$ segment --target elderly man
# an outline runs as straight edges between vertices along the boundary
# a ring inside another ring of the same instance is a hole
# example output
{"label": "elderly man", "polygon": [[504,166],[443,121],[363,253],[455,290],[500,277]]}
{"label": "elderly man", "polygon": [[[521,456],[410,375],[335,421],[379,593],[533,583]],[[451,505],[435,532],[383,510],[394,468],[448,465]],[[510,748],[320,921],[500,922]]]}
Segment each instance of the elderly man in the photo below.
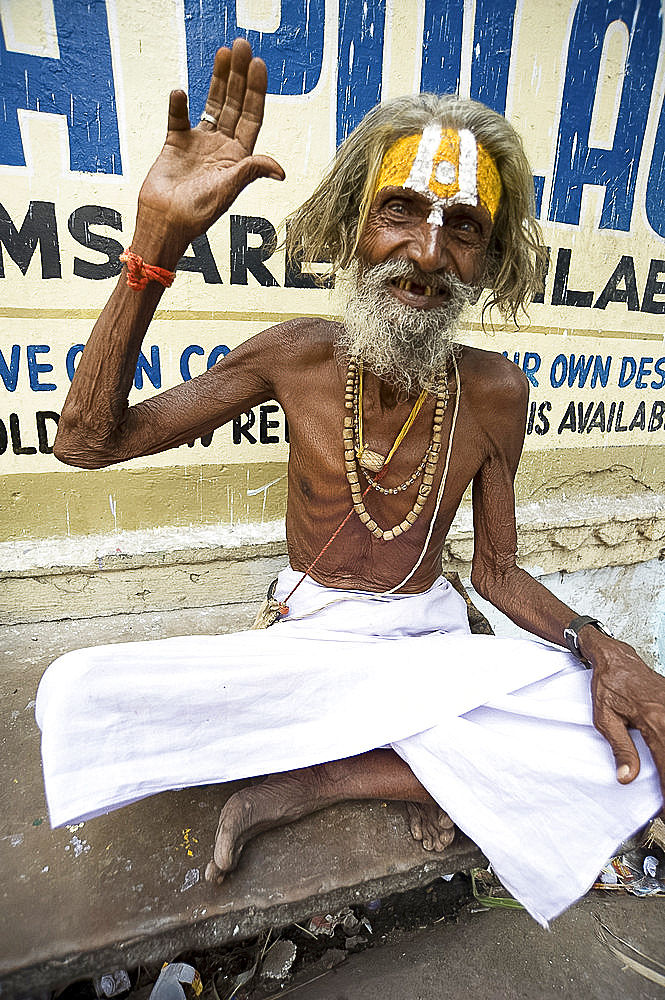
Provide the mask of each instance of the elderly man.
{"label": "elderly man", "polygon": [[[244,343],[204,375],[130,408],[127,398],[143,337],[175,266],[190,242],[213,225],[246,185],[259,177],[284,178],[275,160],[252,154],[263,116],[266,71],[244,40],[218,52],[204,115],[192,130],[183,91],[171,94],[168,138],[141,190],[136,228],[125,272],[88,341],[62,415],[54,452],[67,463],[91,469],[178,446],[268,399],[278,399],[290,424],[287,529],[290,566],[281,575],[266,614],[275,627],[227,636],[188,637],[78,651],[52,664],[41,685],[37,708],[52,823],[74,822],[163,789],[268,774],[268,778],[230,797],[222,812],[207,878],[217,880],[234,867],[247,838],[340,800],[373,798],[407,801],[411,832],[427,849],[442,850],[452,839],[454,822],[482,846],[506,884],[543,923],[583,893],[617,844],[657,812],[663,800],[658,775],[665,776],[665,682],[593,618],[576,614],[517,566],[513,482],[524,438],[528,382],[503,356],[456,344],[457,317],[487,287],[494,306],[515,319],[537,287],[542,250],[533,214],[531,173],[518,137],[502,117],[473,101],[426,95],[389,102],[372,111],[340,149],[329,175],[292,220],[289,253],[351,271],[346,323],[307,319],[279,324]],[[472,482],[475,536],[472,579],[478,592],[545,643],[469,635],[463,600],[439,574],[443,543],[464,492]]]}

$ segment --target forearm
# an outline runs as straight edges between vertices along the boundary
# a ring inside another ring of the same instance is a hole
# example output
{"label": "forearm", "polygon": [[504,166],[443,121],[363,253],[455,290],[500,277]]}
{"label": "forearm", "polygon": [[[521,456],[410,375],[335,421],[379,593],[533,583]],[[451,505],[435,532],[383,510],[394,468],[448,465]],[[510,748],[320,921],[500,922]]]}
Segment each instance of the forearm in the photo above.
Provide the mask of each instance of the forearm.
{"label": "forearm", "polygon": [[[475,545],[471,580],[478,592],[521,627],[550,642],[565,646],[564,631],[580,613],[594,614],[594,608],[585,607],[574,611],[516,564],[517,538],[514,510],[513,478],[517,463],[517,449],[510,450],[511,438],[507,433],[503,446],[500,438],[474,481],[474,513]],[[665,679],[650,669],[629,644],[602,633],[591,624],[587,624],[578,631],[579,653],[590,668],[594,724],[611,746],[616,762],[618,780],[625,783],[634,780],[640,769],[639,757],[629,732],[630,727],[639,729],[653,755],[665,791]]]}
{"label": "forearm", "polygon": [[472,584],[479,594],[491,603],[520,627],[548,641],[565,646],[563,631],[576,616],[577,612],[573,610],[524,570],[513,564],[501,570],[485,565],[475,558],[471,576]]}
{"label": "forearm", "polygon": [[[140,423],[130,429],[126,422],[127,400],[133,383],[137,361],[143,340],[165,288],[155,280],[139,291],[129,288],[124,267],[117,285],[94,327],[83,352],[62,411],[53,452],[64,463],[90,468],[96,468],[121,460],[131,454],[138,454],[147,445],[142,439]],[[132,250],[148,262],[169,270],[173,269],[182,253],[182,241],[155,220],[145,218],[139,221],[131,246]]]}
{"label": "forearm", "polygon": [[[515,565],[504,573],[475,570],[472,574],[472,583],[481,595],[522,628],[548,641],[563,646],[567,646],[563,632],[579,614],[593,613],[593,609],[585,608],[575,610],[570,608],[524,570]],[[595,671],[613,673],[619,669],[627,669],[630,673],[638,667],[650,673],[642,660],[628,644],[610,636],[588,624],[581,628],[578,635],[580,658]]]}
{"label": "forearm", "polygon": [[[167,141],[141,187],[137,225],[130,250],[151,265],[172,272],[192,239],[208,230],[228,209],[246,185],[260,177],[285,178],[282,168],[270,157],[252,155],[262,120],[267,82],[265,63],[253,58],[247,41],[237,38],[232,51],[223,48],[217,51],[206,106],[205,121],[192,130],[189,119],[186,94],[178,89],[170,94]],[[177,387],[128,410],[128,398],[142,342],[164,289],[155,280],[139,291],[127,288],[124,274],[96,324],[81,359],[62,413],[53,453],[65,463],[94,468],[176,446],[221,424],[257,400],[266,399],[264,380],[246,377],[246,395],[227,384],[228,400],[221,398],[215,376],[190,390]]]}

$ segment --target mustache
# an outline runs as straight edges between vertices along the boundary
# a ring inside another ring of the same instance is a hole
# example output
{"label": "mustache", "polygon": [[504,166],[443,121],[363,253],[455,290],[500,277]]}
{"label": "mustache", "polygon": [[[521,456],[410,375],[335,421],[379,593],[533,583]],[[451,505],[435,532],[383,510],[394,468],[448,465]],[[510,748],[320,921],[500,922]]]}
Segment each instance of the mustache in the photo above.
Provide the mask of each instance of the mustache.
{"label": "mustache", "polygon": [[368,279],[374,284],[388,284],[397,279],[403,279],[421,285],[431,287],[435,293],[447,292],[451,295],[459,296],[470,302],[474,302],[478,295],[478,288],[474,285],[467,284],[459,279],[456,275],[448,271],[426,272],[422,270],[413,262],[403,259],[395,259],[361,269],[357,278],[359,285]]}

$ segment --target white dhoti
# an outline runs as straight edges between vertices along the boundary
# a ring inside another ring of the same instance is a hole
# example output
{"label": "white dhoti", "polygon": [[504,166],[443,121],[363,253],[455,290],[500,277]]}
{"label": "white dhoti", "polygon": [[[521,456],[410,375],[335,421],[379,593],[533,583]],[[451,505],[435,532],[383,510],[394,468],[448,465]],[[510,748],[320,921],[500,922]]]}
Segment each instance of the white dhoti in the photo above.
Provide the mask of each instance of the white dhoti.
{"label": "white dhoti", "polygon": [[[454,821],[485,853],[504,884],[543,925],[584,894],[616,847],[659,810],[662,796],[652,757],[638,732],[633,734],[642,762],[640,776],[627,787],[617,784],[611,748],[593,727],[588,674],[570,654],[539,642],[469,634],[465,602],[442,577],[425,594],[388,596],[327,589],[307,579],[289,600],[290,616],[267,630],[208,636],[189,636],[84,649],[68,653],[50,665],[40,685],[37,701],[47,799],[52,826],[79,822],[160,791],[282,771],[347,757],[390,744]],[[299,577],[290,568],[281,573],[276,596],[282,600]]]}

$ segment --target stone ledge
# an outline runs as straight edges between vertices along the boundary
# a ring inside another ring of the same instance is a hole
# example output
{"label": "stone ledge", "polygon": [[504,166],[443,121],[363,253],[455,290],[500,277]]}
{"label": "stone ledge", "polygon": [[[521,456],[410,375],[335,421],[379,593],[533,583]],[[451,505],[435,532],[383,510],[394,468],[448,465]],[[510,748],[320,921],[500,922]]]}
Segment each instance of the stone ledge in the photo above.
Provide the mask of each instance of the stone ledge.
{"label": "stone ledge", "polygon": [[0,889],[0,997],[36,997],[92,973],[173,959],[183,951],[216,946],[325,911],[426,884],[443,874],[480,865],[484,861],[478,849],[461,836],[441,855],[428,854],[410,837],[403,809],[398,803],[347,803],[323,810],[293,824],[261,834],[245,846],[237,869],[218,887],[205,882],[202,876],[211,853],[220,806],[242,783],[204,786],[164,792],[77,825],[52,830],[48,824],[40,759],[40,735],[34,720],[34,694],[45,667],[59,654],[87,645],[223,631],[223,609],[186,610],[18,626],[0,630],[0,705],[1,778],[4,791],[0,854],[3,879]]}
{"label": "stone ledge", "polygon": [[[311,916],[365,903],[428,884],[444,875],[487,865],[486,858],[475,844],[459,832],[454,844],[440,855],[428,855],[409,840],[399,806],[370,803],[340,805],[287,829],[261,835],[245,849],[239,871],[227,880],[229,886],[216,889],[198,881],[198,905],[183,901],[180,873],[160,899],[160,917],[138,912],[133,920],[130,915],[132,895],[127,878],[121,879],[127,900],[125,913],[116,913],[113,904],[104,920],[95,922],[94,933],[87,934],[76,918],[74,933],[51,933],[48,940],[25,948],[25,937],[18,953],[13,952],[14,933],[9,930],[7,959],[0,961],[0,989],[4,1000],[40,993],[111,968],[128,968],[151,963],[160,964],[187,950],[197,951],[220,946],[296,922],[307,922]],[[179,817],[177,804],[168,817],[171,825],[189,821],[187,814]],[[66,914],[72,919],[74,909],[86,911],[85,901],[78,897]],[[158,872],[160,865],[155,852],[150,859]],[[323,875],[320,867],[322,860],[331,867]],[[305,873],[309,862],[314,866],[314,875]],[[53,914],[54,925],[66,916]],[[101,906],[100,898],[90,904]]]}
{"label": "stone ledge", "polygon": [[[259,604],[268,584],[287,560],[286,541],[276,536],[281,526],[257,526],[257,534],[266,538],[266,527],[273,536],[258,543],[216,540],[220,529],[210,528],[211,543],[206,544],[206,531],[198,529],[189,547],[172,547],[174,533],[151,532],[145,551],[131,551],[132,543],[115,536],[75,541],[61,540],[48,566],[25,566],[17,556],[18,542],[0,546],[0,556],[12,557],[17,568],[0,573],[0,583],[4,597],[1,624],[13,624],[118,614],[226,605],[235,618],[251,620],[251,608]],[[665,497],[653,493],[617,498],[589,498],[585,501],[524,504],[518,508],[519,563],[536,575],[635,564],[662,557],[665,552]],[[473,546],[472,516],[466,509],[457,516],[443,550],[446,568],[469,578]],[[43,546],[33,543],[27,557],[34,561]],[[243,536],[251,538],[252,526],[245,526]],[[117,542],[128,545],[130,551],[122,551]]]}
{"label": "stone ledge", "polygon": [[[567,501],[558,500],[545,503],[526,503],[517,507],[518,535],[518,561],[524,568],[537,575],[640,563],[662,557],[665,552],[665,496],[651,492],[622,497],[593,497]],[[456,520],[446,542],[444,553],[452,563],[463,564],[458,570],[463,577],[469,576],[473,547],[472,517],[466,510]]]}

